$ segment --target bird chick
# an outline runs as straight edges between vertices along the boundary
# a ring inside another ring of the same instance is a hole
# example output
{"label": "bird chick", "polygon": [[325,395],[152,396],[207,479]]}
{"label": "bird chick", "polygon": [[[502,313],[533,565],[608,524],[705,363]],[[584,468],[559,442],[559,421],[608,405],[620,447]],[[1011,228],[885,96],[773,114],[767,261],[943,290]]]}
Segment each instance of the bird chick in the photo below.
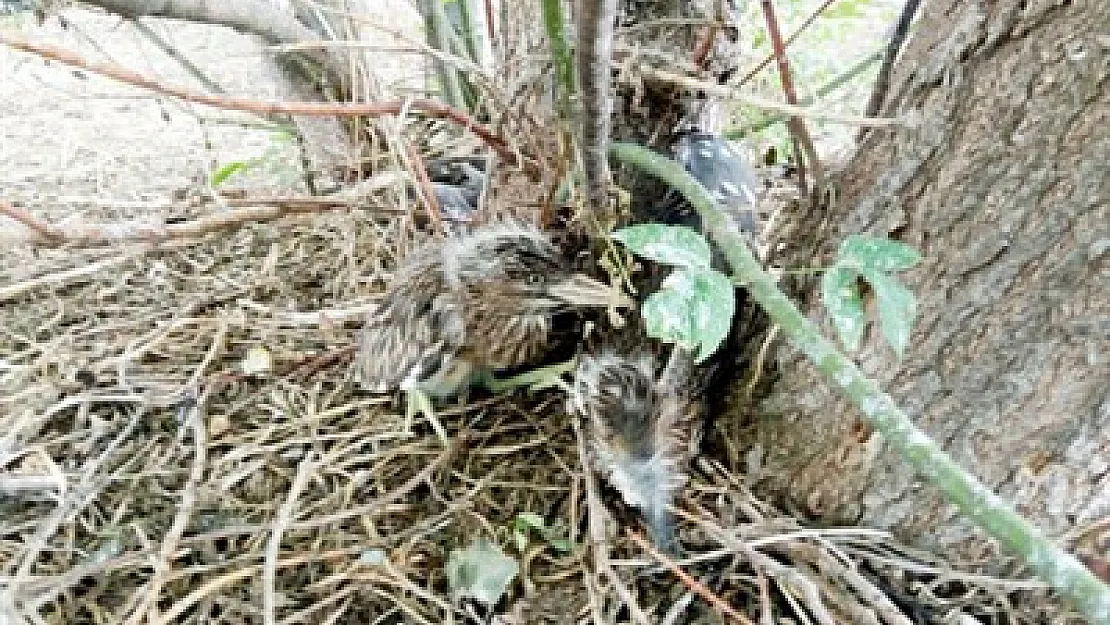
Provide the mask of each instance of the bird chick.
{"label": "bird chick", "polygon": [[[690,129],[679,133],[671,147],[674,160],[683,166],[691,176],[699,182],[733,223],[743,232],[758,233],[759,225],[756,211],[758,183],[756,173],[744,155],[722,136]],[[677,191],[670,189],[663,197],[655,217],[666,223],[677,223],[696,227],[701,222],[689,202]]]}
{"label": "bird chick", "polygon": [[479,207],[481,197],[488,187],[490,177],[485,170],[484,158],[442,158],[427,162],[427,170],[433,191],[443,216],[448,218],[448,224],[471,221]]}
{"label": "bird chick", "polygon": [[657,375],[656,359],[646,354],[627,356],[608,351],[581,357],[568,400],[569,411],[588,420],[591,441],[598,468],[628,504],[639,509],[643,515],[656,545],[667,550],[673,541],[673,524],[668,507],[686,481],[685,467],[698,446],[705,407],[692,380],[693,355],[687,350],[675,347],[665,369]]}
{"label": "bird chick", "polygon": [[580,273],[575,273],[549,238],[533,225],[506,220],[438,241],[411,254],[398,271],[380,307],[367,319],[356,364],[362,386],[371,392],[418,391],[438,400],[459,394],[478,381],[491,381],[493,372],[539,363],[548,349],[556,315],[590,307],[629,306],[632,302],[609,286]]}

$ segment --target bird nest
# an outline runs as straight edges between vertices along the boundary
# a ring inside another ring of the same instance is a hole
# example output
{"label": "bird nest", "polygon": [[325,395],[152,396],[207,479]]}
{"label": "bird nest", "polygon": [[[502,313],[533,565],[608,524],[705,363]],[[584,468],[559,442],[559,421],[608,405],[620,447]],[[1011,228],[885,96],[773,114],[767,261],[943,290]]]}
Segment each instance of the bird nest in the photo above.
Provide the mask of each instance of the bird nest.
{"label": "bird nest", "polygon": [[[391,397],[363,393],[352,381],[348,364],[363,314],[388,282],[397,258],[420,236],[405,218],[385,218],[354,209],[252,224],[170,247],[121,249],[104,252],[42,250],[7,254],[0,340],[0,557],[5,563],[2,615],[47,623],[184,622],[254,622],[264,613],[286,622],[437,622],[477,620],[507,623],[760,621],[881,623],[950,622],[953,614],[988,616],[998,622],[1033,622],[1010,613],[1010,601],[1027,587],[963,575],[928,557],[902,548],[885,533],[861,528],[812,528],[755,496],[744,481],[744,452],[727,436],[716,436],[713,455],[701,457],[678,503],[682,556],[677,561],[652,549],[640,536],[637,518],[584,470],[584,445],[558,391],[485,397],[439,411],[446,441],[422,420],[407,421]],[[483,538],[518,562],[518,573],[501,600],[492,606],[454,597],[445,569],[451,552]],[[84,275],[44,279],[91,266]]]}
{"label": "bird nest", "polygon": [[[1046,622],[1051,606],[1014,611],[1012,601],[1040,587],[964,574],[925,554],[910,551],[882,532],[861,528],[815,528],[755,495],[744,479],[748,450],[738,448],[739,417],[722,415],[677,502],[680,556],[661,555],[644,540],[636,514],[587,470],[586,444],[559,391],[472,396],[467,403],[438,410],[445,437],[422,419],[408,420],[393,397],[359,391],[349,365],[362,321],[389,282],[399,259],[431,235],[417,227],[402,193],[266,221],[249,220],[153,245],[60,249],[8,245],[0,256],[0,596],[0,623],[439,623],[448,622],[545,623],[901,623]],[[447,573],[452,553],[481,541],[494,545],[519,567],[507,589],[492,606],[458,595]],[[540,204],[532,182],[499,180],[497,207]],[[223,214],[232,198],[183,208],[191,222]],[[135,215],[100,215],[103,222],[142,215],[148,207],[136,206]]]}

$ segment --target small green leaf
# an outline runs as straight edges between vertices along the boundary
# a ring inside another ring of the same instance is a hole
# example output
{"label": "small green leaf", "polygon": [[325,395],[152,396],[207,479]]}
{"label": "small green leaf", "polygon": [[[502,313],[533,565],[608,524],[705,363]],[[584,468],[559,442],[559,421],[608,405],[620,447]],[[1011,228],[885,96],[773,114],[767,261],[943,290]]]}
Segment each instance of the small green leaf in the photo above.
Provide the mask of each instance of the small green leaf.
{"label": "small green leaf", "polygon": [[858,349],[862,338],[865,326],[865,315],[862,300],[858,286],[858,275],[854,270],[838,266],[834,266],[825,272],[822,278],[822,299],[827,312],[839,337],[850,352]]}
{"label": "small green leaf", "polygon": [[518,566],[515,560],[507,556],[497,547],[481,540],[462,550],[454,550],[450,553],[446,571],[449,585],[454,598],[471,597],[487,605],[493,605],[500,599],[517,573]]}
{"label": "small green leaf", "polygon": [[571,543],[566,539],[560,537],[560,532],[555,528],[548,526],[539,514],[527,512],[529,513],[518,513],[512,523],[512,535],[518,551],[523,552],[529,543],[529,532],[534,529],[550,547],[560,551],[571,551]]}
{"label": "small green leaf", "polygon": [[519,528],[523,529],[532,528],[542,532],[546,528],[543,518],[539,514],[528,512],[523,513],[518,513],[515,519],[515,525]]}
{"label": "small green leaf", "polygon": [[293,142],[296,137],[296,131],[285,129],[276,129],[270,133],[270,140],[275,143],[283,143],[288,144]]}
{"label": "small green leaf", "polygon": [[693,336],[694,332],[688,310],[689,306],[688,295],[676,290],[664,288],[648,296],[642,305],[641,312],[645,322],[645,330],[650,337],[691,348],[695,347]]}
{"label": "small green leaf", "polygon": [[621,229],[612,233],[612,238],[622,243],[636,254],[647,259],[674,266],[693,268],[709,268],[711,257],[709,244],[703,236],[691,228],[680,226],[671,226],[660,224],[642,224]]}
{"label": "small green leaf", "polygon": [[701,362],[717,350],[729,333],[735,308],[735,287],[728,277],[718,272],[710,270],[695,275],[695,281],[700,295],[695,310],[695,327],[701,347],[695,361]]}
{"label": "small green leaf", "polygon": [[915,265],[920,259],[919,253],[913,248],[900,242],[888,239],[882,239],[861,235],[853,235],[846,238],[841,244],[837,264],[862,271],[866,270],[888,272],[905,270]]}
{"label": "small green leaf", "polygon": [[916,300],[912,292],[891,276],[877,271],[866,271],[863,276],[871,285],[876,294],[878,310],[882,333],[900,359],[909,343],[916,315]]}
{"label": "small green leaf", "polygon": [[835,4],[821,14],[821,18],[832,19],[857,18],[866,16],[859,2],[847,0]]}
{"label": "small green leaf", "polygon": [[696,361],[701,362],[716,350],[729,332],[735,307],[735,288],[730,279],[714,269],[687,269],[674,271],[664,282],[661,289],[647,298],[641,308],[648,336],[668,342],[673,342],[690,349],[697,349]]}
{"label": "small green leaf", "polygon": [[572,545],[568,538],[553,538],[547,540],[550,546],[558,551],[566,553],[572,551]]}
{"label": "small green leaf", "polygon": [[529,542],[528,533],[527,529],[520,528],[519,527],[513,529],[512,533],[514,544],[519,552],[523,553],[527,547]]}
{"label": "small green leaf", "polygon": [[232,161],[217,169],[212,175],[210,181],[211,187],[219,187],[231,177],[247,168],[247,163],[240,161]]}

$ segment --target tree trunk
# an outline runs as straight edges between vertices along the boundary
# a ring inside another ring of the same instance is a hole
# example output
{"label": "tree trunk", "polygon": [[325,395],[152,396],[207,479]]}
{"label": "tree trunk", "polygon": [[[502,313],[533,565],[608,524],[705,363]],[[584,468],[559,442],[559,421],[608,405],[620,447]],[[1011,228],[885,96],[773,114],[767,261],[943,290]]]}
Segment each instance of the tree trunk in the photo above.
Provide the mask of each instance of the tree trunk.
{"label": "tree trunk", "polygon": [[[807,216],[820,241],[817,259],[801,259],[799,264],[828,265],[837,244],[852,232],[899,239],[920,249],[925,261],[903,276],[920,301],[912,345],[900,363],[873,329],[856,359],[947,451],[1052,536],[1061,537],[1110,514],[1110,175],[1110,44],[1104,26],[1110,22],[1110,4],[1093,0],[963,2],[929,2],[895,70],[884,114],[916,118],[917,128],[871,131],[843,174],[839,200],[822,215]],[[777,357],[781,379],[757,408],[757,423],[745,434],[761,469],[749,477],[767,492],[780,493],[804,511],[829,522],[853,522],[893,529],[902,537],[970,558],[993,557],[993,548],[903,464],[796,352],[785,346]],[[812,291],[807,304],[814,318],[824,313]]]}

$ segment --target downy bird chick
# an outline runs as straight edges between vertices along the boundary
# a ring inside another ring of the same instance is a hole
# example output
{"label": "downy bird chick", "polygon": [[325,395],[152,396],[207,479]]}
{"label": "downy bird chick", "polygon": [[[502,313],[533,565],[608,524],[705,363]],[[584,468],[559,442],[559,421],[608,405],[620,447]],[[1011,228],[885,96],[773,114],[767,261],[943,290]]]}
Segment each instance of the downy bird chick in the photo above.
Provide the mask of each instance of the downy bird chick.
{"label": "downy bird chick", "polygon": [[693,354],[675,346],[665,369],[657,373],[656,359],[646,354],[624,355],[611,350],[581,356],[568,401],[569,411],[587,419],[596,466],[628,504],[640,510],[657,546],[668,550],[673,540],[673,523],[668,507],[686,481],[685,467],[696,450],[705,413],[705,406],[693,377]]}
{"label": "downy bird chick", "polygon": [[560,250],[536,226],[514,221],[500,221],[465,234],[434,241],[410,255],[398,271],[380,307],[367,319],[356,364],[362,386],[371,392],[417,391],[425,397],[444,399],[459,394],[476,382],[491,382],[496,371],[541,363],[548,348],[556,315],[592,307],[629,306],[631,301],[609,286],[571,269]]}

